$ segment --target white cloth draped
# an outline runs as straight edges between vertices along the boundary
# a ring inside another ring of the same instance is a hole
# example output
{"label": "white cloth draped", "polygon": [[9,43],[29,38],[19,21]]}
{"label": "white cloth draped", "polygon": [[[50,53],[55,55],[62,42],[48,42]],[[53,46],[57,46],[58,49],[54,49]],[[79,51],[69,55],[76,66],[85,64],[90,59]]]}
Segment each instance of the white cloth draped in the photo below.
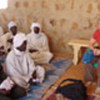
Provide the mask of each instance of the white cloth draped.
{"label": "white cloth draped", "polygon": [[28,88],[29,85],[28,82],[30,80],[35,69],[35,67],[34,63],[30,58],[28,54],[26,53],[22,56],[16,56],[15,52],[14,51],[13,49],[8,55],[6,61],[6,72],[8,76],[10,76],[13,81],[15,81],[15,83],[24,88]]}
{"label": "white cloth draped", "polygon": [[39,24],[37,23],[33,23],[31,26],[31,30],[32,32],[27,35],[28,45],[28,50],[32,49],[33,50],[39,50],[37,52],[29,53],[32,59],[37,63],[48,63],[51,59],[53,56],[54,55],[50,52],[49,47],[48,40],[46,35],[40,31],[39,35],[38,33],[37,35],[34,31],[34,27],[39,27],[41,31],[41,28]]}
{"label": "white cloth draped", "polygon": [[7,77],[0,85],[0,89],[3,90],[3,89],[7,91],[10,91],[14,85],[14,82],[9,78],[11,77]]}
{"label": "white cloth draped", "polygon": [[[28,83],[29,81],[32,77],[33,72],[36,70],[37,71],[38,69],[36,68],[41,66],[38,66],[36,67],[34,64],[34,62],[30,57],[26,49],[25,53],[24,51],[22,54],[19,50],[19,52],[16,52],[16,50],[18,51],[16,48],[20,46],[26,39],[25,35],[23,34],[18,34],[14,37],[13,44],[14,42],[13,49],[8,55],[6,61],[6,68],[5,70],[8,76],[18,85],[22,87],[27,89],[29,87],[29,83]],[[43,77],[42,78],[38,78],[43,81],[45,73],[45,70],[44,73],[41,69],[41,72],[39,69],[39,76]],[[41,68],[43,69],[42,66]]]}

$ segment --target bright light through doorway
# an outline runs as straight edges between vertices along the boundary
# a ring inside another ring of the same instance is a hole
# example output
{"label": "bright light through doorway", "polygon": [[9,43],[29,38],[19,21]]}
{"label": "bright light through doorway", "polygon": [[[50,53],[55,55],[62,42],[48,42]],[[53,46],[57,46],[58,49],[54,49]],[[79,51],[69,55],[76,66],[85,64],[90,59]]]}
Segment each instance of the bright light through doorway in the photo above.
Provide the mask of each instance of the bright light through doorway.
{"label": "bright light through doorway", "polygon": [[0,9],[6,9],[8,6],[8,0],[0,0]]}

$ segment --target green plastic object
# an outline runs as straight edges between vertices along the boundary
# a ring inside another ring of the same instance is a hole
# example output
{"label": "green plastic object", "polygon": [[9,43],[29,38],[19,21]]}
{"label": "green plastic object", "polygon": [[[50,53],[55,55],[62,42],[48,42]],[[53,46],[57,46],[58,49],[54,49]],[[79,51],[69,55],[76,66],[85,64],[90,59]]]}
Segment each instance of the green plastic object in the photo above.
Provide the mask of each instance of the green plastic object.
{"label": "green plastic object", "polygon": [[97,68],[98,64],[97,62],[92,65],[96,68]]}
{"label": "green plastic object", "polygon": [[[93,65],[93,67],[97,68],[98,64],[96,61]],[[92,49],[88,48],[88,52],[89,51]]]}
{"label": "green plastic object", "polygon": [[[97,68],[98,64],[96,61],[93,65],[94,68]],[[88,52],[89,51],[92,49],[88,48]]]}

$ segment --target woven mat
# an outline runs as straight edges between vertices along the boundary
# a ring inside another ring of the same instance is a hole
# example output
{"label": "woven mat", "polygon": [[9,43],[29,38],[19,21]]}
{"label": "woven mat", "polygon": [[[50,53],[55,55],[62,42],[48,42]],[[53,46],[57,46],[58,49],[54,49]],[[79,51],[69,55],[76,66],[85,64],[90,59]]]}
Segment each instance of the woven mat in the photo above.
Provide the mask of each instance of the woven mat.
{"label": "woven mat", "polygon": [[20,100],[43,100],[41,99],[45,92],[60,78],[58,77],[61,77],[72,64],[72,61],[69,59],[60,58],[56,58],[51,62],[53,63],[45,65],[46,71],[46,76],[45,80],[42,84],[38,84],[36,85],[30,86],[30,90],[28,94],[26,94],[28,95],[24,97],[19,99]]}

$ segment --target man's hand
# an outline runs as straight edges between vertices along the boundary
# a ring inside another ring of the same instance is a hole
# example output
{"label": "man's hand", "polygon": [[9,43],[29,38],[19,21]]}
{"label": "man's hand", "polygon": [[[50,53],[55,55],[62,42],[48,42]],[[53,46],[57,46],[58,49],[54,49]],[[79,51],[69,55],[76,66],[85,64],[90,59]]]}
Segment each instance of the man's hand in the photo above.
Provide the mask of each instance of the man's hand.
{"label": "man's hand", "polygon": [[37,78],[37,72],[35,70],[33,74],[32,73],[32,78],[35,79]]}
{"label": "man's hand", "polygon": [[13,43],[13,39],[9,39],[9,40],[6,41],[10,43],[12,44]]}
{"label": "man's hand", "polygon": [[4,55],[5,54],[4,47],[5,46],[1,46],[0,49],[0,56]]}
{"label": "man's hand", "polygon": [[94,49],[93,51],[96,56],[99,56],[100,54],[100,49]]}
{"label": "man's hand", "polygon": [[94,45],[96,42],[97,41],[93,38],[91,38],[89,42],[89,46],[91,50],[94,50]]}
{"label": "man's hand", "polygon": [[30,53],[37,52],[39,51],[35,49],[33,49],[35,50],[31,49],[29,51]]}
{"label": "man's hand", "polygon": [[35,84],[35,82],[33,82],[33,78],[34,79],[36,80],[37,76],[37,74],[35,70],[32,75],[32,77],[29,81],[30,84]]}

